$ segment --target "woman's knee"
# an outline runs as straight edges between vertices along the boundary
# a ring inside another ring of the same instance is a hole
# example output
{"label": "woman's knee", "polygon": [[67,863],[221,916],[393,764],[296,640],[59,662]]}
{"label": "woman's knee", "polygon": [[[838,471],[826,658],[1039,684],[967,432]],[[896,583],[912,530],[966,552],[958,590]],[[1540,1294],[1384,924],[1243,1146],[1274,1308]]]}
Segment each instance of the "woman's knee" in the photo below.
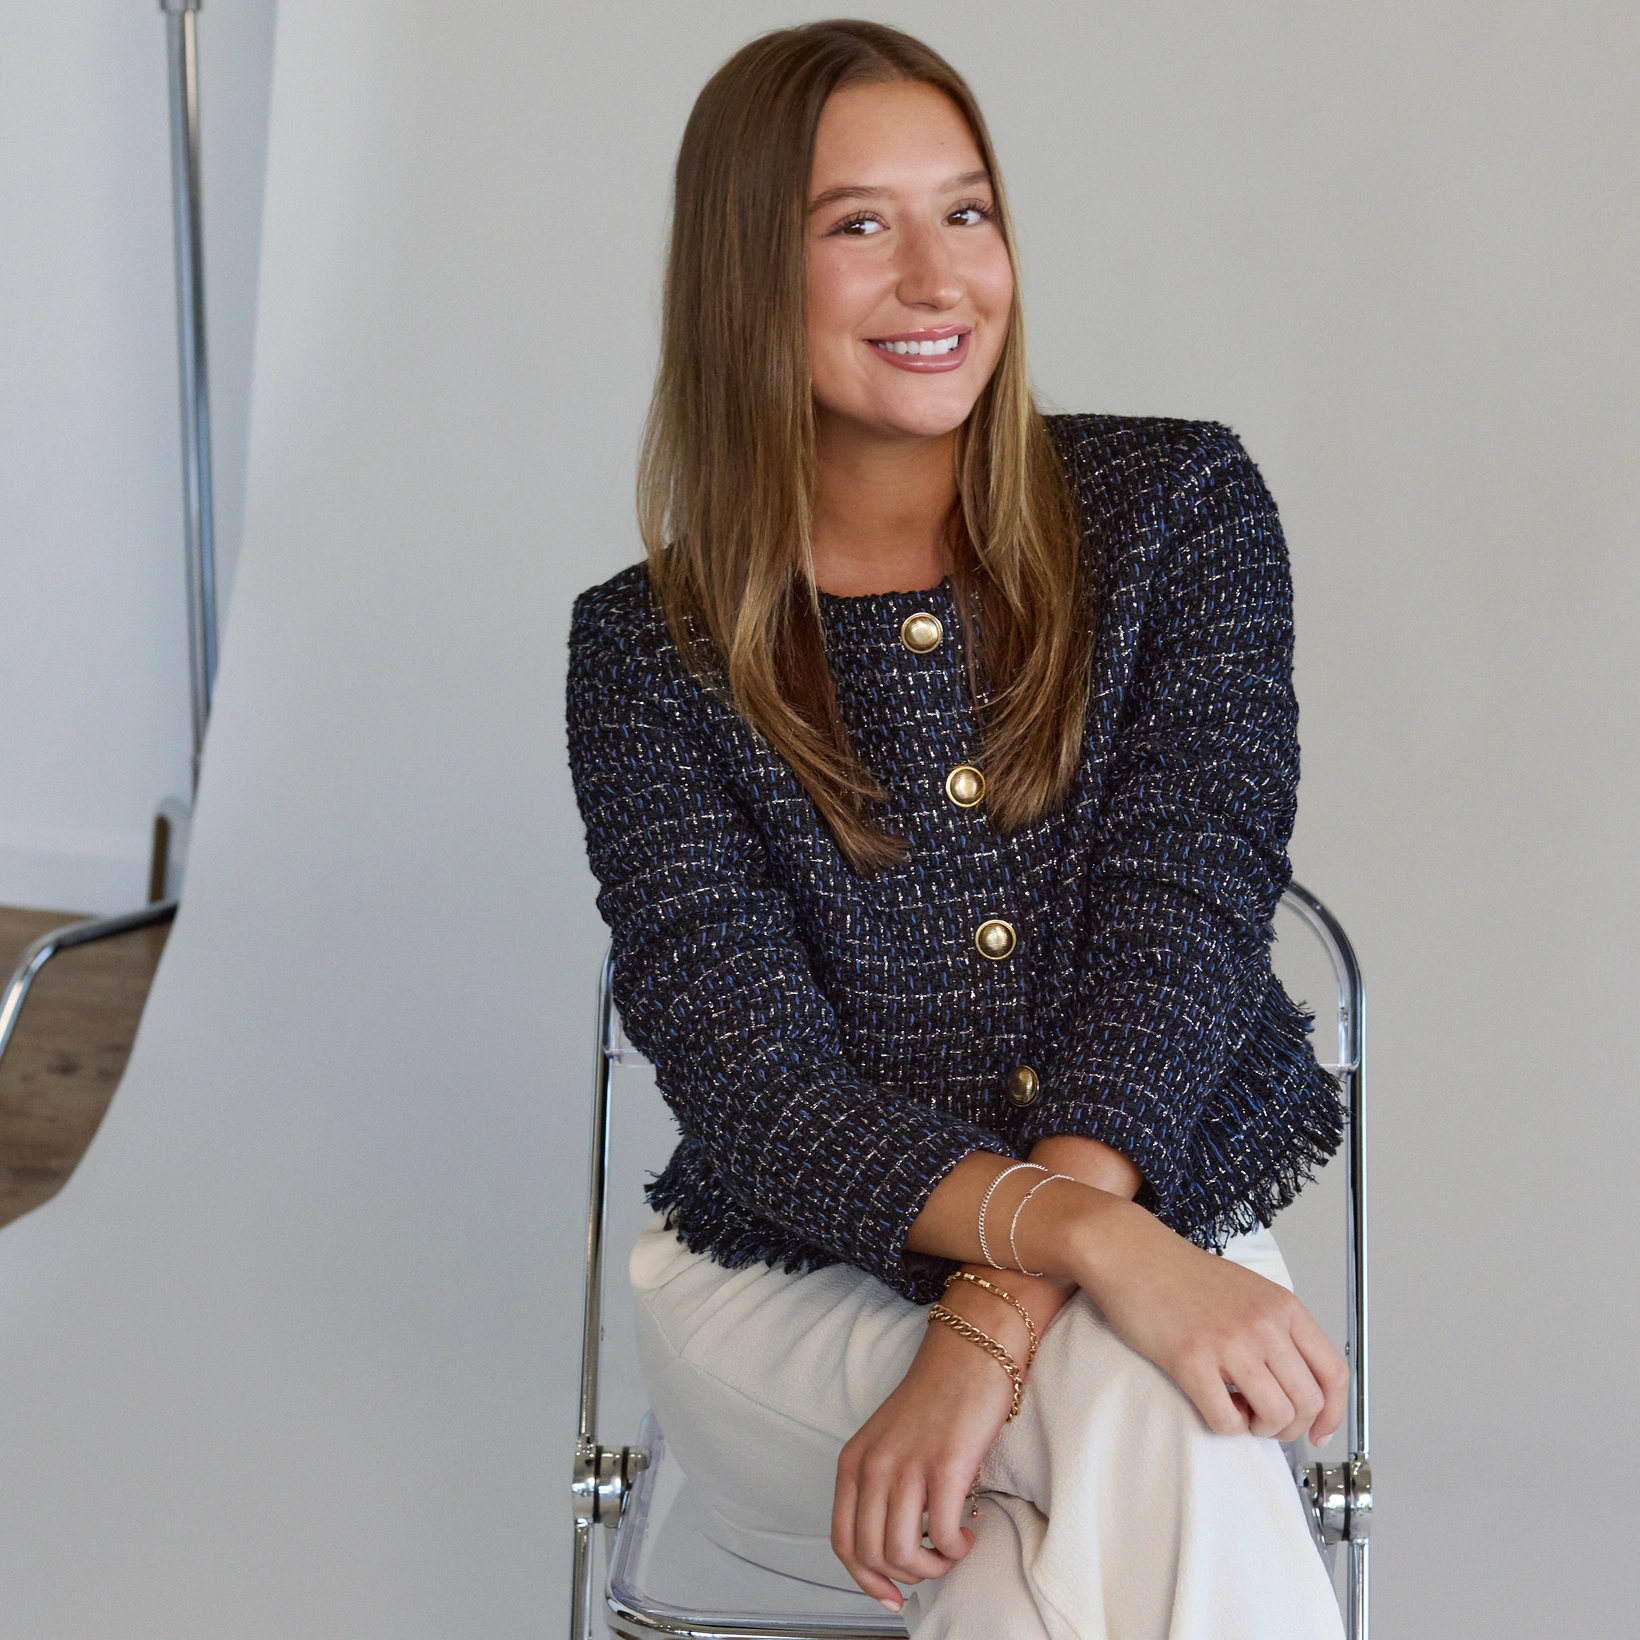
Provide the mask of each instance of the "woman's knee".
{"label": "woman's knee", "polygon": [[1080,1471],[1091,1476],[1190,1468],[1192,1444],[1214,1438],[1187,1396],[1167,1374],[1116,1337],[1084,1293],[1067,1304],[1045,1337],[1028,1379],[1021,1418],[1004,1429],[983,1471],[986,1485],[1029,1498],[1045,1509],[1051,1474]]}

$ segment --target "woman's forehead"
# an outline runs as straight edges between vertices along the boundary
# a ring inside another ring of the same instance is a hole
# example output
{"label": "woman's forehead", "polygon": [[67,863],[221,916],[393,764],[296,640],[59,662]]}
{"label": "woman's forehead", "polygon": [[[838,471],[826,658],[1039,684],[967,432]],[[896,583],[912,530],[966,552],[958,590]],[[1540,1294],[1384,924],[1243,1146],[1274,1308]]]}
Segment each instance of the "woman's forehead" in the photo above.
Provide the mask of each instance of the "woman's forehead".
{"label": "woman's forehead", "polygon": [[962,189],[986,180],[981,154],[962,113],[943,91],[920,82],[901,81],[850,87],[833,94],[822,112],[816,135],[810,193],[817,204],[821,196],[842,197],[840,190],[878,190],[909,187]]}

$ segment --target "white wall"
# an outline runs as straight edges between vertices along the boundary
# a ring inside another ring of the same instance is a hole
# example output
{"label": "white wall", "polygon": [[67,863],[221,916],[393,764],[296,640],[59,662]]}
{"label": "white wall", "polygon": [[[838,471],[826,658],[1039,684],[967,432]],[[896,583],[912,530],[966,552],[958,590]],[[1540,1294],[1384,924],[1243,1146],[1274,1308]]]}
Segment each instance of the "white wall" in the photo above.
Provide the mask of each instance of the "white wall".
{"label": "white wall", "polygon": [[[152,813],[161,797],[187,794],[189,739],[164,18],[152,0],[6,0],[0,11],[0,232],[8,249],[0,262],[0,691],[0,902],[88,910],[124,909],[145,899]],[[203,140],[222,604],[225,609],[242,525],[252,337],[275,0],[209,0],[200,23]]]}
{"label": "white wall", "polygon": [[[0,1400],[35,1407],[39,1432],[2,1429],[4,1582],[35,1634],[515,1634],[557,1626],[573,1380],[588,991],[600,939],[561,753],[562,644],[573,593],[636,556],[629,479],[648,378],[667,174],[686,110],[707,72],[752,31],[808,13],[786,3],[559,7],[500,0],[475,25],[428,0],[284,0],[273,117],[246,546],[185,905],[124,1087],[89,1159],[61,1199],[0,1237]],[[1640,49],[1632,7],[1194,0],[1097,8],[927,1],[893,8],[970,74],[991,116],[1022,224],[1036,376],[1064,406],[1219,416],[1241,429],[1281,500],[1295,555],[1306,761],[1295,861],[1356,934],[1372,988],[1379,1633],[1439,1637],[1623,1632],[1630,1604],[1610,1501],[1638,1460],[1625,1183],[1638,1136],[1619,1046],[1634,987],[1637,592],[1636,106],[1624,76]],[[154,485],[172,486],[169,398]]]}

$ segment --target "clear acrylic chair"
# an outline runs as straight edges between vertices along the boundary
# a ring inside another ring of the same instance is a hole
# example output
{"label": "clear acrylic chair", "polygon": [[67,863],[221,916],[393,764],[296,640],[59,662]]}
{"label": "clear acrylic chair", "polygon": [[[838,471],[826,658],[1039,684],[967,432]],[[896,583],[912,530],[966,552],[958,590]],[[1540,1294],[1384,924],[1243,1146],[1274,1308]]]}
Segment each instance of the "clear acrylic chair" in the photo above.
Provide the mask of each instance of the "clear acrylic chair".
{"label": "clear acrylic chair", "polygon": [[[597,1430],[610,1146],[612,1067],[639,1057],[624,1041],[611,993],[611,962],[606,956],[599,978],[584,1306],[579,1429],[571,1482],[574,1528],[570,1640],[592,1640],[596,1619],[594,1526],[607,1528],[604,1624],[623,1640],[874,1640],[905,1633],[903,1622],[863,1594],[755,1566],[713,1541],[700,1527],[700,1512],[652,1414],[644,1414],[632,1446],[602,1447]],[[1329,1067],[1338,1078],[1349,1116],[1342,1155],[1344,1265],[1342,1330],[1350,1375],[1347,1457],[1338,1462],[1294,1460],[1295,1478],[1328,1569],[1340,1573],[1348,1640],[1368,1640],[1368,1536],[1373,1501],[1369,1453],[1364,989],[1358,964],[1342,927],[1318,898],[1294,883],[1280,902],[1277,949],[1287,928],[1311,936],[1310,953],[1337,988],[1337,1055]],[[1334,1564],[1340,1547],[1347,1556],[1341,1569]]]}

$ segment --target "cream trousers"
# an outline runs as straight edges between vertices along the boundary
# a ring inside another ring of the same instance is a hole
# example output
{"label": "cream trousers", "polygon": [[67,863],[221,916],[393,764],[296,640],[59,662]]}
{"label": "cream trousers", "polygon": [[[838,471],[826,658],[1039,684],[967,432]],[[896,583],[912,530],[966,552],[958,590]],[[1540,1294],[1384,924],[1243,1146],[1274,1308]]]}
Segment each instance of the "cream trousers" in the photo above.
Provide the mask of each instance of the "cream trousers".
{"label": "cream trousers", "polygon": [[[983,1466],[975,1549],[945,1577],[909,1588],[905,1617],[916,1640],[1339,1640],[1339,1612],[1281,1448],[1272,1440],[1212,1434],[1171,1379],[1116,1338],[1087,1297],[1078,1293],[1043,1338],[1018,1419],[1005,1426]],[[904,1376],[924,1334],[927,1312],[850,1266],[791,1276],[761,1264],[731,1272],[688,1250],[657,1222],[639,1238],[631,1260],[640,1361],[651,1406],[720,1543],[754,1563],[845,1589],[854,1586],[828,1546],[835,1468],[840,1449]],[[1233,1241],[1226,1255],[1290,1287],[1274,1238],[1266,1232]]]}

